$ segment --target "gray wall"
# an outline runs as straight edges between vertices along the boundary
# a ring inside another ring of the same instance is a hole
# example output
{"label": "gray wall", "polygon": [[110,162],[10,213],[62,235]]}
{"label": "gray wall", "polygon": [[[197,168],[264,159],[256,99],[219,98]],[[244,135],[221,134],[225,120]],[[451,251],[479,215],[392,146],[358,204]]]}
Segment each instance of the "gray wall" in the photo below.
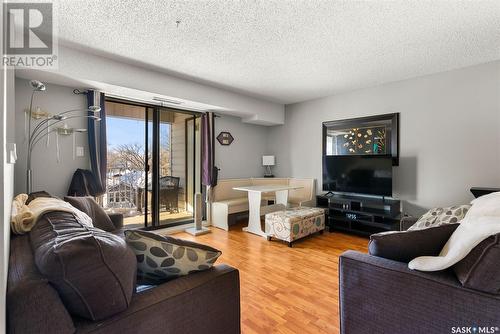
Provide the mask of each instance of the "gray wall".
{"label": "gray wall", "polygon": [[[53,132],[50,136],[49,148],[42,140],[34,150],[32,158],[33,180],[33,191],[44,190],[56,196],[64,196],[67,192],[74,171],[78,168],[89,169],[89,158],[87,133],[76,134],[76,145],[84,147],[84,157],[77,157],[73,161],[73,136],[59,136],[60,152],[60,162],[58,163],[56,157],[56,137]],[[24,110],[29,108],[31,89],[27,80],[16,78],[16,116],[15,120],[16,128],[16,142],[18,149],[18,161],[15,168],[15,193],[25,192],[26,146],[24,135]],[[81,109],[86,108],[86,97],[82,95],[76,95],[72,93],[73,88],[55,85],[47,84],[47,91],[36,93],[33,104],[34,109],[38,106],[42,109],[54,114],[73,109]],[[87,128],[87,120],[83,118],[67,120],[69,127],[82,128]]]}
{"label": "gray wall", "polygon": [[[235,139],[231,146],[221,146],[217,141],[215,148],[216,163],[221,169],[220,178],[230,178],[262,176],[264,172],[261,162],[261,156],[266,153],[268,127],[243,123],[239,117],[225,116],[216,119],[216,135],[221,131],[230,131]],[[45,142],[41,142],[34,151],[32,161],[34,176],[34,190],[45,190],[56,196],[65,196],[74,171],[78,168],[89,169],[87,134],[77,134],[77,146],[84,146],[85,156],[72,159],[72,136],[66,137],[60,136],[61,162],[57,164],[56,155],[55,135],[51,134],[49,147],[45,147]],[[31,89],[27,80],[16,78],[16,140],[19,158],[15,171],[15,193],[25,192],[25,179],[26,151],[24,141],[24,117],[23,110],[29,107]],[[86,98],[81,95],[74,95],[71,87],[47,84],[47,91],[35,94],[34,107],[38,106],[54,114],[71,109],[86,107]],[[86,119],[72,119],[68,124],[77,128],[87,128]]]}
{"label": "gray wall", "polygon": [[[216,119],[216,135],[221,131],[230,131],[236,140],[229,146],[222,146],[216,141],[216,164],[221,168],[220,178],[262,176],[261,156],[265,154],[276,154],[277,165],[274,170],[276,176],[313,177],[318,180],[317,192],[321,193],[321,123],[325,121],[394,112],[401,112],[401,153],[400,166],[395,168],[394,196],[405,200],[404,210],[417,215],[428,207],[466,203],[471,197],[467,189],[471,186],[500,186],[500,81],[500,61],[457,70],[393,83],[287,106],[285,125],[270,128],[242,123],[240,118],[225,116]],[[45,189],[57,195],[63,195],[67,190],[73,171],[77,168],[88,168],[88,154],[85,135],[79,135],[79,145],[85,146],[85,157],[72,161],[71,138],[61,138],[61,164],[56,164],[54,139],[49,148],[40,145],[34,154],[35,178],[35,189]],[[20,159],[16,166],[16,193],[24,191],[24,166],[23,131],[24,121],[22,110],[28,106],[30,90],[26,80],[16,79],[16,138]],[[85,106],[85,97],[73,95],[70,87],[48,85],[47,91],[37,95],[35,104],[54,112]]]}
{"label": "gray wall", "polygon": [[242,123],[239,118],[226,116],[216,118],[215,123],[215,137],[222,131],[230,132],[235,139],[230,146],[222,146],[216,140],[215,145],[215,163],[220,169],[219,178],[227,178],[254,177],[263,176],[264,172],[262,165],[262,155],[267,154],[267,136],[270,128]]}
{"label": "gray wall", "polygon": [[401,112],[400,137],[401,158],[399,167],[394,168],[394,197],[405,200],[404,209],[410,213],[417,214],[430,207],[466,203],[472,198],[468,190],[471,186],[500,186],[500,61],[473,67],[417,78],[287,106],[285,125],[274,127],[269,134],[269,150],[276,155],[277,163],[276,173],[280,176],[313,177],[318,180],[318,192],[321,192],[322,121],[326,121],[396,112]]}

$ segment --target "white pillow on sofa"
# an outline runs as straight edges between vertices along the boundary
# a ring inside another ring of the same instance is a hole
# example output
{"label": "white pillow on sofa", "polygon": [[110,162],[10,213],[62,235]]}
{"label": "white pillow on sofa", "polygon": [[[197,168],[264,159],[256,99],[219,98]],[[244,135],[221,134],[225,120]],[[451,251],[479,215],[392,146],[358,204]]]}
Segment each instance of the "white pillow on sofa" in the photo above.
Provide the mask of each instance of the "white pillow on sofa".
{"label": "white pillow on sofa", "polygon": [[408,268],[423,271],[436,271],[445,269],[452,266],[461,260],[476,246],[485,239],[494,234],[500,233],[500,192],[497,192],[477,198],[471,202],[472,206],[461,223],[451,236],[443,248],[439,256],[426,256],[418,257],[409,262]]}

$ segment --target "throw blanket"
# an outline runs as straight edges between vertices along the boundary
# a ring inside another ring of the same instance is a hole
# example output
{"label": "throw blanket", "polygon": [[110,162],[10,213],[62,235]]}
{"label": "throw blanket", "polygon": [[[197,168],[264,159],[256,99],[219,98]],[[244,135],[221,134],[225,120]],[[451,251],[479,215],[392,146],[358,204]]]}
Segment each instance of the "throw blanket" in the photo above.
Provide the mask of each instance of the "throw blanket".
{"label": "throw blanket", "polygon": [[497,192],[477,198],[471,202],[472,206],[458,227],[443,248],[439,256],[423,256],[413,259],[408,265],[409,269],[414,269],[422,271],[436,271],[448,268],[452,266],[467,256],[471,250],[484,240],[490,236],[500,233],[500,192]]}
{"label": "throw blanket", "polygon": [[24,234],[30,231],[37,222],[40,217],[49,212],[56,211],[68,212],[73,214],[79,223],[89,226],[93,226],[92,220],[88,215],[62,200],[56,198],[40,197],[33,200],[27,205],[25,204],[28,197],[26,194],[20,194],[14,198],[12,206],[11,221],[11,229],[14,234]]}

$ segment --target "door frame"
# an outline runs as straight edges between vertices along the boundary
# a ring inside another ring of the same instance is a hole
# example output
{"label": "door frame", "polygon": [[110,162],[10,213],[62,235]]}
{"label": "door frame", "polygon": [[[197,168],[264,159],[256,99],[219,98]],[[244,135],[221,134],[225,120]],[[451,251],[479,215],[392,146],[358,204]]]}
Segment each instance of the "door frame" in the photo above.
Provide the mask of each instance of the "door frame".
{"label": "door frame", "polygon": [[[160,139],[160,112],[164,110],[191,115],[193,116],[186,119],[185,128],[186,132],[185,135],[187,139],[187,119],[195,120],[200,117],[204,113],[200,112],[187,110],[170,107],[165,107],[159,104],[140,102],[112,96],[105,96],[105,102],[111,102],[141,107],[145,107],[145,145],[146,163],[144,167],[145,175],[145,197],[144,201],[145,205],[144,220],[144,230],[153,230],[172,227],[194,223],[194,218],[188,219],[182,221],[169,223],[168,225],[160,225],[159,214],[160,214],[159,197],[159,167]],[[150,213],[148,209],[148,186],[149,178],[148,174],[152,166],[152,173],[151,177],[152,185],[151,208],[151,221],[148,225],[148,214]],[[151,153],[153,166],[148,165],[148,158],[150,153],[149,140],[149,110],[152,110],[152,142]],[[193,180],[195,185],[198,177],[201,178],[201,175],[196,175],[196,168],[193,168]],[[193,150],[194,154],[193,159],[194,164],[196,164],[196,140],[193,141],[195,146]],[[188,168],[186,162],[186,190],[185,195],[187,201],[187,176]],[[193,185],[193,199],[197,188]],[[192,131],[195,140],[196,138],[196,131]],[[187,140],[185,150],[187,159]]]}

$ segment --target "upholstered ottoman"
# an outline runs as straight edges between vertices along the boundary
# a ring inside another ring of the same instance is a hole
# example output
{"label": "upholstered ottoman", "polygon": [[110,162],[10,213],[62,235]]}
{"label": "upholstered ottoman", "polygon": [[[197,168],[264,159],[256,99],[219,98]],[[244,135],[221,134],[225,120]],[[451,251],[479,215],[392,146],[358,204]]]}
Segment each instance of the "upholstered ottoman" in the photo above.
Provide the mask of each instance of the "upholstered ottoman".
{"label": "upholstered ottoman", "polygon": [[288,244],[291,248],[293,242],[299,239],[317,232],[322,233],[325,228],[325,218],[324,209],[320,208],[302,207],[297,207],[281,211],[265,214],[265,230],[268,240],[274,238],[288,242]]}

